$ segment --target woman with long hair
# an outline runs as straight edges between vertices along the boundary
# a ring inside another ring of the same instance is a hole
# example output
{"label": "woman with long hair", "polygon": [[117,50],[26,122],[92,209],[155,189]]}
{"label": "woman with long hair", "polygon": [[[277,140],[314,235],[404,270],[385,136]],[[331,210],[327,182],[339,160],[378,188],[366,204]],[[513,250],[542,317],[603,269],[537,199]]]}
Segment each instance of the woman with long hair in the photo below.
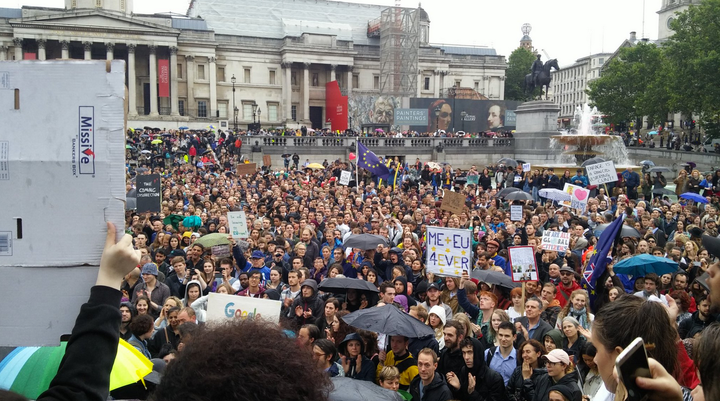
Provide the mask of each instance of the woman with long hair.
{"label": "woman with long hair", "polygon": [[445,277],[444,280],[445,285],[443,289],[441,294],[441,298],[442,302],[450,306],[454,314],[458,313],[460,309],[458,302],[457,295],[459,284],[459,278],[451,277]]}
{"label": "woman with long hair", "polygon": [[511,322],[514,322],[518,318],[524,316],[524,308],[522,304],[522,287],[517,287],[512,289],[510,293],[512,304],[506,311],[509,317]]}
{"label": "woman with long hair", "polygon": [[330,334],[332,330],[332,327],[336,318],[336,314],[340,309],[340,302],[336,298],[332,297],[326,300],[324,304],[324,311],[323,315],[316,320],[315,324],[320,330],[322,338],[327,338],[328,334]]}
{"label": "woman with long hair", "polygon": [[508,396],[511,401],[523,401],[532,399],[532,395],[527,392],[523,371],[531,371],[531,381],[535,380],[545,373],[544,364],[542,357],[545,353],[545,348],[539,341],[530,339],[522,343],[518,350],[523,365],[516,367],[507,383],[507,390]]}
{"label": "woman with long hair", "polygon": [[161,310],[159,317],[156,319],[154,324],[155,330],[161,329],[167,326],[168,323],[167,318],[167,314],[170,308],[176,307],[181,308],[183,307],[182,300],[175,296],[169,296],[165,301]]}
{"label": "woman with long hair", "polygon": [[560,312],[558,316],[555,328],[561,330],[562,330],[562,322],[565,317],[571,316],[578,320],[580,326],[586,330],[590,330],[595,316],[589,311],[589,297],[586,290],[580,289],[572,292],[570,296],[570,302],[567,303]]}
{"label": "woman with long hair", "polygon": [[492,314],[490,324],[488,329],[489,335],[493,340],[493,344],[488,345],[495,346],[499,346],[499,343],[497,335],[498,329],[502,322],[510,322],[512,321],[509,316],[508,313],[501,309],[495,309]]}
{"label": "woman with long hair", "polygon": [[438,305],[434,305],[430,310],[428,314],[428,321],[425,323],[429,326],[434,330],[435,334],[435,338],[439,344],[439,348],[441,351],[445,348],[445,344],[443,330],[446,323],[446,314],[444,308]]}

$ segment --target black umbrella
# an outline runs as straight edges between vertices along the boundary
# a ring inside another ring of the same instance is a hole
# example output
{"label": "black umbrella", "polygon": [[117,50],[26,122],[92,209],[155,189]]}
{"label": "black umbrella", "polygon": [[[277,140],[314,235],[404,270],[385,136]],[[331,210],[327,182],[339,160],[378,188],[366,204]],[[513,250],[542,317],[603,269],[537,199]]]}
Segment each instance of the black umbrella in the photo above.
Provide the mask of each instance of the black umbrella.
{"label": "black umbrella", "polygon": [[487,284],[494,285],[510,289],[515,288],[521,286],[521,283],[513,282],[511,278],[504,273],[492,270],[484,270],[476,269],[471,272],[470,276],[478,280]]}
{"label": "black umbrella", "polygon": [[204,151],[203,150],[202,155],[204,155],[208,154],[212,152],[212,150],[208,149]]}
{"label": "black umbrella", "polygon": [[126,193],[126,204],[125,209],[128,210],[132,210],[137,208],[136,189],[132,189]]}
{"label": "black umbrella", "polygon": [[329,395],[329,401],[404,401],[398,392],[386,389],[368,381],[352,379],[347,377],[338,377],[331,378],[333,386]]}
{"label": "black umbrella", "polygon": [[175,152],[176,155],[180,155],[188,153],[185,151],[179,150]]}
{"label": "black umbrella", "polygon": [[496,164],[500,165],[504,165],[510,167],[515,168],[518,166],[518,162],[516,160],[508,158],[501,158]]}
{"label": "black umbrella", "polygon": [[390,336],[404,336],[410,338],[419,338],[435,334],[434,330],[408,314],[403,312],[395,305],[386,305],[379,307],[375,307],[350,313],[341,318],[350,326],[378,333],[383,333]]}
{"label": "black umbrella", "polygon": [[677,194],[673,191],[665,188],[657,188],[653,189],[653,194],[660,195],[675,195]]}
{"label": "black umbrella", "polygon": [[512,187],[507,187],[509,188],[505,188],[498,192],[495,196],[496,197],[504,198],[505,197],[510,193],[518,191],[522,191],[518,188]]}
{"label": "black umbrella", "polygon": [[650,173],[665,172],[672,172],[672,170],[670,168],[662,166],[655,166],[657,167],[653,167],[647,171]]}
{"label": "black umbrella", "polygon": [[319,284],[318,288],[326,292],[339,293],[345,293],[348,289],[352,289],[364,291],[379,292],[378,288],[368,281],[344,277],[339,278],[328,278]]}
{"label": "black umbrella", "polygon": [[282,154],[281,157],[286,158],[284,157],[289,157],[292,155],[290,154],[284,153],[286,154]]}
{"label": "black umbrella", "polygon": [[[622,237],[641,238],[642,236],[640,232],[635,228],[625,224],[623,224],[621,228],[621,232],[620,236]],[[602,224],[597,226],[594,231],[594,235],[599,238],[601,233],[612,223],[608,223],[606,224]]]}
{"label": "black umbrella", "polygon": [[581,164],[581,167],[586,167],[590,165],[606,162],[606,161],[604,158],[597,156],[587,160]]}
{"label": "black umbrella", "polygon": [[526,162],[524,160],[516,159],[516,162],[519,164],[526,164]]}
{"label": "black umbrella", "polygon": [[347,237],[343,243],[343,248],[356,248],[364,250],[376,249],[378,245],[387,245],[387,241],[385,238],[378,235],[370,234],[353,234]]}
{"label": "black umbrella", "polygon": [[144,125],[143,130],[152,130],[152,127],[148,126],[145,126]]}
{"label": "black umbrella", "polygon": [[510,201],[515,201],[517,200],[522,201],[529,200],[533,200],[532,196],[526,192],[522,191],[512,191],[505,195],[503,199]]}

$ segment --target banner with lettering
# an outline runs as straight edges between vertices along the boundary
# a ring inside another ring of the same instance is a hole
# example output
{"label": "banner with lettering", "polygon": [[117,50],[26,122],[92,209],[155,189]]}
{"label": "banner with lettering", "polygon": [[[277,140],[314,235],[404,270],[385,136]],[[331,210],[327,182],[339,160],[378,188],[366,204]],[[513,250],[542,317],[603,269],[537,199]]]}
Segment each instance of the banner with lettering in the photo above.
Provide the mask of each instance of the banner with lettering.
{"label": "banner with lettering", "polygon": [[238,319],[242,320],[249,319],[262,319],[278,323],[281,310],[282,302],[274,300],[216,293],[210,293],[208,300],[206,317],[208,322]]}
{"label": "banner with lettering", "polygon": [[158,96],[167,98],[170,97],[169,90],[169,60],[165,59],[158,59]]}
{"label": "banner with lettering", "polygon": [[463,271],[470,271],[472,267],[472,249],[471,230],[463,229],[446,228],[434,226],[427,226],[427,250],[426,267],[427,271],[442,276],[461,277]]}

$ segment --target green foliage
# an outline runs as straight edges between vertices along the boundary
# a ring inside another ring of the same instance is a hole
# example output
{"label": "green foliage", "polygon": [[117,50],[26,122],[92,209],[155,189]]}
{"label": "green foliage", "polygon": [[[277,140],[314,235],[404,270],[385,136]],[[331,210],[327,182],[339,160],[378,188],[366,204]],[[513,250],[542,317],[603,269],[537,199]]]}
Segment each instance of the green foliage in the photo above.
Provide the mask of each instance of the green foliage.
{"label": "green foliage", "polygon": [[[508,69],[506,70],[505,93],[505,99],[509,100],[526,101],[531,100],[533,96],[524,94],[524,88],[525,76],[530,73],[530,69],[536,57],[531,51],[521,47],[512,52],[508,59]],[[536,88],[536,95],[540,90]]]}

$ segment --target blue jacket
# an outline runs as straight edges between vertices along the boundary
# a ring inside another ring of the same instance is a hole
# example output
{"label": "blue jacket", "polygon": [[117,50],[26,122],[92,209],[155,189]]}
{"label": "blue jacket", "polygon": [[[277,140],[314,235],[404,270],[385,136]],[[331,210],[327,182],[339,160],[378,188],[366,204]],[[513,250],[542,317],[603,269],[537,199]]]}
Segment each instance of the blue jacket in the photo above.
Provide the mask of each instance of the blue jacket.
{"label": "blue jacket", "polygon": [[[571,178],[571,182],[572,184],[580,186],[584,188],[588,186],[589,185],[589,181],[587,177],[583,175],[576,175]],[[580,185],[575,181],[581,181]]]}
{"label": "blue jacket", "polygon": [[622,174],[624,181],[625,179],[626,187],[635,188],[640,185],[640,177],[638,173],[633,171],[630,172],[626,171],[622,173]]}

